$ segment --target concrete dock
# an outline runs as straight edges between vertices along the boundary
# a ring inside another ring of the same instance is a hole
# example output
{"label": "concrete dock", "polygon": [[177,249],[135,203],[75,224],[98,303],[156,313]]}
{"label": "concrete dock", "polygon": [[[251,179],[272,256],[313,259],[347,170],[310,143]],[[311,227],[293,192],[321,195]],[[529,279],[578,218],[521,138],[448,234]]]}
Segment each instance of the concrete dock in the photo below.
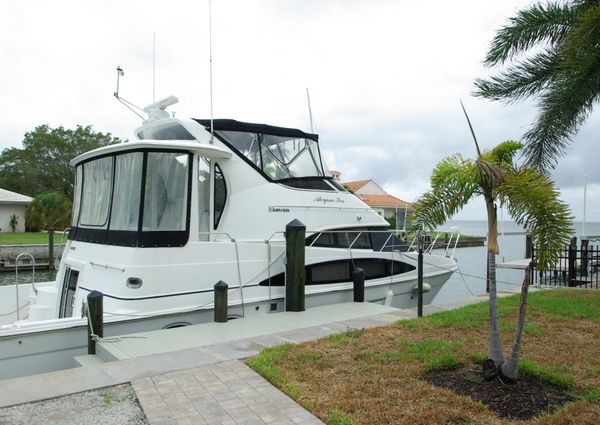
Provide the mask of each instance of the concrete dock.
{"label": "concrete dock", "polygon": [[[125,383],[131,383],[149,424],[268,424],[321,423],[318,419],[274,387],[240,361],[259,352],[263,348],[285,343],[299,343],[350,329],[376,327],[416,317],[416,309],[397,309],[369,303],[346,303],[312,308],[304,312],[277,313],[234,320],[226,323],[210,323],[180,328],[131,335],[98,343],[98,357],[79,359],[88,366],[37,375],[0,381],[0,408],[38,401]],[[487,295],[482,295],[426,306],[423,311],[425,315],[487,300]],[[513,291],[498,295],[512,295]]]}

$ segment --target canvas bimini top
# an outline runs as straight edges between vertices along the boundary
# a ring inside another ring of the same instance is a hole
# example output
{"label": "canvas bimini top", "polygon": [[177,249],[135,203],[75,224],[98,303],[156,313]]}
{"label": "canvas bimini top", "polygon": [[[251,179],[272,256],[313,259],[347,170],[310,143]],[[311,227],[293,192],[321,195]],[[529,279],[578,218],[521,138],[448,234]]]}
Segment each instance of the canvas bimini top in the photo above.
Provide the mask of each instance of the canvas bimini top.
{"label": "canvas bimini top", "polygon": [[[231,119],[214,119],[212,122],[213,130],[231,131],[253,133],[294,138],[304,138],[316,141],[318,141],[318,135],[304,132],[298,129],[274,126],[264,124],[250,123],[243,122]],[[197,122],[204,126],[209,132],[211,128],[211,120],[207,119],[193,119]]]}
{"label": "canvas bimini top", "polygon": [[[298,129],[251,123],[247,123],[229,119],[214,119],[212,123],[213,132],[216,137],[267,179],[272,182],[282,183],[292,187],[321,190],[343,190],[332,178],[321,155],[318,140],[318,135],[304,132]],[[210,133],[211,127],[211,121],[206,119],[194,119]]]}

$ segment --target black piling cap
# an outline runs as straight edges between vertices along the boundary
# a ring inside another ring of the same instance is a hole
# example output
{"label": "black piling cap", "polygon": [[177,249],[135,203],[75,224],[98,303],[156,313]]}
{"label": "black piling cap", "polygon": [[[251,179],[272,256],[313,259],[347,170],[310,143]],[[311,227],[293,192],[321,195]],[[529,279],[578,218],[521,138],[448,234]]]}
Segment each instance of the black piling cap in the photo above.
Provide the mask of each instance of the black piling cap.
{"label": "black piling cap", "polygon": [[87,299],[90,300],[98,300],[103,298],[103,296],[102,292],[95,290],[94,290],[88,294]]}
{"label": "black piling cap", "polygon": [[358,267],[356,267],[352,273],[353,278],[355,277],[353,276],[364,275],[364,270],[362,268]]}
{"label": "black piling cap", "polygon": [[297,219],[295,219],[286,225],[286,231],[289,230],[306,230],[306,226],[300,221]]}
{"label": "black piling cap", "polygon": [[214,285],[214,290],[219,292],[223,292],[228,290],[228,285],[224,282],[221,280]]}

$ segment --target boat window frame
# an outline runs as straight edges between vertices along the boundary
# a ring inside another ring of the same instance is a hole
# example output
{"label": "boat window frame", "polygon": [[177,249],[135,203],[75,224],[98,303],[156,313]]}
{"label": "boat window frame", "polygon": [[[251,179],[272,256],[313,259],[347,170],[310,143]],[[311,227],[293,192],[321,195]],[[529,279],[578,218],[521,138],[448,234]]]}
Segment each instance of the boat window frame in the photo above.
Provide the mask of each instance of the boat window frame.
{"label": "boat window frame", "polygon": [[[188,150],[182,149],[152,148],[139,148],[109,153],[90,158],[77,164],[76,168],[81,167],[86,163],[108,157],[112,157],[113,167],[117,156],[138,152],[143,152],[143,158],[140,202],[137,230],[114,230],[110,228],[110,217],[114,195],[115,173],[113,168],[108,222],[106,228],[99,229],[79,224],[80,212],[76,223],[69,232],[69,239],[78,241],[108,245],[134,247],[180,247],[186,245],[189,239],[191,215],[193,166],[194,162],[194,154]],[[144,208],[144,197],[149,153],[176,153],[188,155],[187,170],[187,189],[185,230],[166,230],[144,231],[142,227]],[[82,186],[85,179],[85,173],[82,167]]]}
{"label": "boat window frame", "polygon": [[[82,207],[86,207],[85,203],[86,199],[84,190],[85,180],[85,169],[84,165],[94,161],[88,161],[80,163],[82,167],[81,169],[82,181],[80,190],[79,209],[79,213],[77,225],[81,225],[85,228],[107,229],[109,224],[112,207],[112,202],[114,186],[114,182],[115,174],[114,176],[115,161],[113,156],[111,163],[110,178],[109,184],[110,188],[109,197],[106,208],[107,208],[103,223],[94,224],[86,223],[81,223],[82,215],[82,211],[86,210]],[[103,156],[101,157],[97,157],[96,160],[101,160],[110,156]]]}
{"label": "boat window frame", "polygon": [[[416,267],[404,261],[396,259],[377,257],[360,257],[352,259],[345,258],[310,264],[305,266],[305,285],[309,286],[316,285],[326,285],[352,282],[352,273],[357,267],[361,267],[366,273],[365,280],[373,280],[393,277],[414,271]],[[316,281],[313,277],[313,269],[319,267],[326,267],[332,265],[346,267],[348,274],[342,278],[336,279],[320,279]],[[285,271],[274,275],[259,282],[259,286],[285,286]],[[375,262],[383,263],[384,272],[377,274],[371,274],[371,270],[368,270],[370,262],[377,263]]]}
{"label": "boat window frame", "polygon": [[[213,162],[213,167],[212,178],[213,182],[212,199],[212,214],[214,223],[213,224],[213,230],[217,230],[220,222],[223,216],[227,203],[228,188],[224,173],[221,167],[217,162]],[[220,212],[217,218],[217,204],[216,206],[217,198],[217,168],[221,176],[221,180],[223,185],[224,192],[222,205],[220,207]]]}
{"label": "boat window frame", "polygon": [[[59,307],[59,318],[72,317],[76,292],[78,288],[81,271],[77,268],[67,265],[62,280],[61,295]],[[71,282],[74,276],[75,278],[75,284],[73,288],[71,288]],[[72,302],[70,306],[67,305],[68,301]]]}
{"label": "boat window frame", "polygon": [[[226,146],[240,158],[249,165],[256,171],[266,180],[271,183],[281,184],[293,189],[302,190],[333,192],[337,191],[346,192],[344,188],[337,184],[332,176],[325,175],[326,169],[322,159],[321,147],[318,140],[308,138],[306,139],[315,142],[318,147],[319,161],[322,170],[323,176],[315,176],[293,177],[278,179],[273,179],[263,171],[264,164],[262,155],[261,140],[262,135],[279,136],[267,133],[249,132],[251,131],[244,132],[258,135],[259,147],[258,152],[260,159],[260,167],[243,154],[220,133],[222,131],[233,131],[243,133],[243,131],[235,130],[214,130],[213,135],[215,137]],[[324,182],[321,188],[303,188],[294,184],[295,182],[308,181],[316,181],[319,180]]]}

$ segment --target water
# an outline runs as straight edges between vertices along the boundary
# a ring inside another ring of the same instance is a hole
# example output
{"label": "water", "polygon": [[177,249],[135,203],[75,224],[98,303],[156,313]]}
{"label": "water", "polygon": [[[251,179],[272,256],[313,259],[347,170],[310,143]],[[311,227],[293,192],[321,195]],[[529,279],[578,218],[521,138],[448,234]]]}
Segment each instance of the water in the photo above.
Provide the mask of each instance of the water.
{"label": "water", "polygon": [[[455,256],[460,270],[453,274],[434,299],[433,303],[463,298],[472,295],[486,294],[486,278],[487,246],[479,247],[457,248]],[[498,222],[500,253],[496,258],[497,263],[516,260],[525,258],[525,232],[515,222]],[[452,230],[465,235],[476,236],[487,236],[487,221],[450,221],[439,229],[443,231]],[[521,270],[497,269],[497,290],[513,289],[521,286],[525,273]],[[586,223],[586,232],[588,236],[600,236],[600,223]],[[576,234],[579,238],[581,234],[582,226],[581,222],[574,223]],[[436,250],[438,254],[443,254],[443,251]],[[505,235],[501,236],[503,226]]]}
{"label": "water", "polygon": [[[47,269],[40,270],[35,270],[35,282],[42,282],[53,281],[56,275],[56,271]],[[16,273],[13,271],[7,271],[5,272],[0,272],[0,286],[5,285],[15,285]],[[33,273],[31,270],[19,270],[19,283],[32,283]]]}

